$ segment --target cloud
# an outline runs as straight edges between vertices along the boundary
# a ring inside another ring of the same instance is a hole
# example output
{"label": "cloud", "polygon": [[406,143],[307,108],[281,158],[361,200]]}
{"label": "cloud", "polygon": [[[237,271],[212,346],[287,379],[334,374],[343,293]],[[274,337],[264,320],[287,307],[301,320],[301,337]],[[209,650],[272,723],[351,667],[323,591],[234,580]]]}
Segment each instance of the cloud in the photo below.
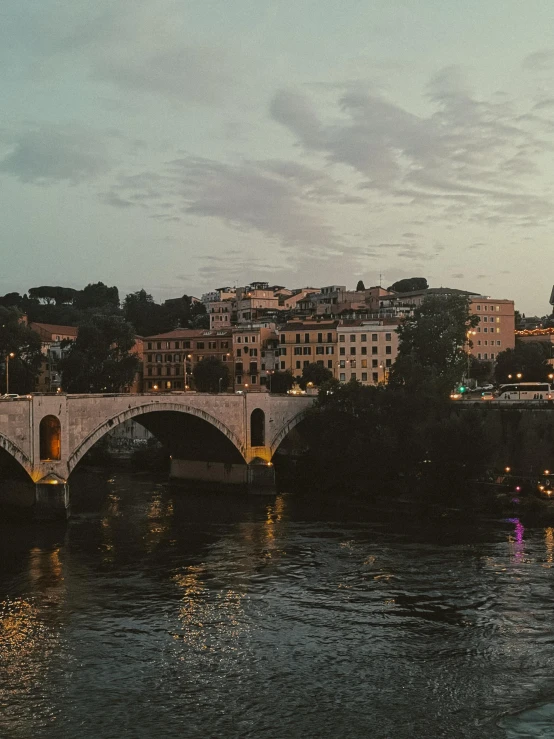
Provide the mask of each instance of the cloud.
{"label": "cloud", "polygon": [[4,0],[0,38],[0,49],[3,53],[4,69],[12,63],[17,70],[22,64],[27,64],[35,76],[56,78],[68,65],[96,81],[107,83],[123,91],[142,92],[176,101],[207,105],[215,105],[232,96],[231,90],[241,74],[243,58],[240,48],[233,48],[228,37],[219,39],[211,30],[209,37],[191,31],[190,16],[194,11],[173,0],[98,0],[93,3],[83,0],[74,0],[70,3],[48,2],[24,5],[14,0]]}
{"label": "cloud", "polygon": [[271,117],[292,132],[298,146],[308,154],[322,157],[326,164],[345,166],[362,178],[358,186],[375,202],[383,204],[383,195],[391,196],[397,204],[418,205],[438,212],[448,220],[486,220],[499,214],[506,219],[515,217],[516,213],[545,218],[553,211],[551,200],[540,185],[534,190],[532,184],[539,181],[541,158],[552,147],[544,135],[551,124],[538,118],[524,119],[516,105],[505,99],[482,100],[476,97],[459,67],[447,67],[433,76],[427,85],[427,97],[432,108],[427,116],[417,115],[379,94],[362,89],[347,89],[335,96],[334,110],[329,110],[328,102],[318,110],[317,101],[297,91],[281,90],[274,97],[270,106]]}
{"label": "cloud", "polygon": [[114,133],[102,133],[86,127],[72,124],[39,124],[27,127],[17,132],[1,131],[0,136],[8,151],[0,161],[0,171],[14,176],[26,183],[44,184],[57,181],[66,181],[74,184],[95,178],[110,169],[111,163],[108,142],[114,137]]}
{"label": "cloud", "polygon": [[357,205],[364,202],[360,197],[343,191],[342,186],[326,173],[295,162],[279,160],[244,161],[237,163],[226,163],[199,157],[183,157],[169,162],[162,173],[146,172],[130,176],[120,176],[109,191],[101,195],[102,201],[120,207],[139,205],[150,209],[155,217],[165,219],[181,215],[215,218],[234,228],[257,231],[272,239],[282,246],[304,246],[316,250],[322,247],[340,248],[342,240],[327,222],[327,211],[330,204]]}
{"label": "cloud", "polygon": [[524,70],[537,71],[550,71],[554,63],[554,49],[545,49],[533,53],[525,57],[522,62],[522,67]]}

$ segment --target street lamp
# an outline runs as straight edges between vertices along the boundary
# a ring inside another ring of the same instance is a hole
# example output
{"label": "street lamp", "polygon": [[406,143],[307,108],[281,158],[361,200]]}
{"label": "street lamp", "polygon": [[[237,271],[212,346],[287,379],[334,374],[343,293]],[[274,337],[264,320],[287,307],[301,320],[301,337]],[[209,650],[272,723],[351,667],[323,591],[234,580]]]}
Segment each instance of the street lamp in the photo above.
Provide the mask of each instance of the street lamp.
{"label": "street lamp", "polygon": [[189,355],[185,355],[184,366],[184,376],[185,392],[188,388],[188,360],[192,360],[192,355],[188,354]]}
{"label": "street lamp", "polygon": [[268,384],[270,394],[271,392],[271,381],[274,370],[267,370]]}
{"label": "street lamp", "polygon": [[379,364],[379,368],[383,370],[383,384],[386,384],[386,373],[385,364],[386,363],[382,362]]}
{"label": "street lamp", "polygon": [[9,392],[9,360],[14,358],[15,357],[15,353],[11,352],[6,355],[6,394],[10,393]]}
{"label": "street lamp", "polygon": [[471,339],[469,338],[477,332],[469,330],[466,334],[467,342],[468,346],[467,355],[467,376],[466,380],[469,381],[470,377],[471,347],[470,345]]}
{"label": "street lamp", "polygon": [[520,380],[522,379],[522,373],[517,373],[516,376],[517,379]]}
{"label": "street lamp", "polygon": [[222,391],[222,385],[223,377],[219,377],[218,382],[218,392],[221,393]]}

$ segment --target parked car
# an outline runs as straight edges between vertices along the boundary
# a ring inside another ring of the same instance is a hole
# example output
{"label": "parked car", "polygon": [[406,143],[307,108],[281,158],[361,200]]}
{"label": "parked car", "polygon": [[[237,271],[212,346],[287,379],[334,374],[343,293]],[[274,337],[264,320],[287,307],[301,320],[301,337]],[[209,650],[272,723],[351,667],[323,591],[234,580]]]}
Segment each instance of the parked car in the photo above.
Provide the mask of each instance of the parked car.
{"label": "parked car", "polygon": [[21,397],[17,394],[9,393],[1,395],[0,398],[0,399],[5,400],[11,400]]}
{"label": "parked car", "polygon": [[482,388],[483,391],[492,391],[494,390],[494,386],[492,384],[488,383],[483,385]]}
{"label": "parked car", "polygon": [[494,400],[495,397],[493,392],[489,390],[488,391],[484,391],[481,395],[481,399],[486,401],[489,400]]}

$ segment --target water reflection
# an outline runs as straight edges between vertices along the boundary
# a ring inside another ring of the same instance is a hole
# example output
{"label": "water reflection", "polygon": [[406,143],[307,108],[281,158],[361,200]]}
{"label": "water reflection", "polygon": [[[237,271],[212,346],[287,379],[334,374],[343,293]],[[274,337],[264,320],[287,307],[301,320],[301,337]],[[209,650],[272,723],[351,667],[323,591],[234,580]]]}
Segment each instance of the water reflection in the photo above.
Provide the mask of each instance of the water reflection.
{"label": "water reflection", "polygon": [[0,541],[0,699],[8,711],[0,721],[0,737],[55,739],[131,736],[137,739],[216,736],[248,739],[314,736],[332,739],[338,736],[406,739],[447,736],[497,739],[518,728],[501,717],[522,712],[527,726],[534,715],[528,707],[551,704],[554,690],[551,666],[554,660],[554,591],[549,570],[554,556],[554,527],[536,528],[524,520],[430,522],[346,507],[329,509],[284,495],[269,499],[175,494],[143,478],[116,476],[93,504],[74,491],[74,515],[64,535],[44,541],[44,532],[35,528],[4,529]]}

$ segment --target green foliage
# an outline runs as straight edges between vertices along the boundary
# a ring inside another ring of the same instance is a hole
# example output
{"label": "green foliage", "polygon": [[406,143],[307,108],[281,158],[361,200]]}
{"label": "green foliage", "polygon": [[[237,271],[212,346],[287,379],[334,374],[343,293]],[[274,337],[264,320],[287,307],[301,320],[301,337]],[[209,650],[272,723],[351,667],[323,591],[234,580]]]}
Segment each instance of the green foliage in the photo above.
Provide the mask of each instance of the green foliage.
{"label": "green foliage", "polygon": [[123,313],[126,320],[133,324],[138,334],[142,336],[150,336],[170,331],[179,327],[209,328],[209,317],[206,313],[205,306],[201,303],[192,304],[189,296],[185,295],[181,298],[168,300],[161,305],[156,303],[151,295],[143,289],[134,293],[127,295],[123,303]]}
{"label": "green foliage", "polygon": [[468,328],[476,325],[478,318],[470,315],[468,297],[461,295],[437,296],[433,295],[425,298],[421,306],[415,309],[413,317],[406,318],[400,325],[397,331],[399,335],[399,349],[397,357],[389,375],[389,385],[403,387],[413,392],[419,392],[426,387],[431,387],[440,395],[446,395],[462,376],[467,366],[467,354],[465,350]]}
{"label": "green foliage", "polygon": [[217,393],[219,390],[224,391],[229,387],[230,379],[230,374],[227,365],[222,362],[218,359],[213,357],[207,357],[194,365],[192,373],[196,390],[203,392],[210,392]]}
{"label": "green foliage", "polygon": [[324,383],[328,382],[333,378],[333,374],[331,370],[323,366],[316,363],[311,363],[302,369],[302,376],[298,381],[298,383],[302,389],[306,389],[308,383],[312,383],[314,386],[318,387]]}
{"label": "green foliage", "polygon": [[73,302],[76,307],[83,310],[92,309],[98,309],[112,312],[119,307],[119,294],[117,286],[108,287],[102,282],[92,284],[88,284],[83,290],[79,291],[75,294]]}
{"label": "green foliage", "polygon": [[386,289],[391,291],[400,293],[428,289],[428,283],[426,278],[412,277],[414,278],[406,278],[398,281]]}
{"label": "green foliage", "polygon": [[496,382],[503,383],[511,382],[508,375],[512,374],[514,380],[517,373],[522,373],[522,381],[544,381],[552,371],[552,366],[547,362],[550,355],[550,344],[545,342],[516,342],[515,348],[502,351],[497,356],[495,371]]}
{"label": "green foliage", "polygon": [[29,291],[29,297],[33,299],[42,300],[47,304],[56,303],[54,304],[59,305],[72,302],[78,291],[72,288],[69,288],[57,286],[41,286],[39,287],[31,288]]}
{"label": "green foliage", "polygon": [[14,357],[9,359],[9,391],[21,394],[33,391],[42,358],[40,337],[21,321],[21,315],[19,311],[13,308],[0,307],[0,360],[3,369],[2,374],[3,384],[1,392],[5,392],[6,372],[6,357],[13,352]]}
{"label": "green foliage", "polygon": [[363,281],[361,280],[359,280],[356,287],[356,291],[365,291],[365,286]]}
{"label": "green foliage", "polygon": [[472,356],[470,362],[470,377],[477,381],[479,385],[491,379],[492,373],[492,364],[489,362],[479,360]]}
{"label": "green foliage", "polygon": [[285,393],[293,387],[294,383],[294,378],[290,370],[285,371],[276,371],[270,375],[270,379],[268,379],[268,385],[271,393]]}
{"label": "green foliage", "polygon": [[343,385],[334,380],[321,387],[316,406],[308,415],[306,433],[310,449],[304,460],[305,469],[317,484],[356,493],[370,493],[393,481],[410,480],[410,491],[417,482],[430,478],[445,480],[463,480],[477,473],[485,462],[489,451],[482,417],[478,411],[468,410],[461,413],[438,394],[411,394],[401,387],[363,386],[355,380]]}
{"label": "green foliage", "polygon": [[135,342],[134,328],[118,316],[98,314],[88,318],[86,322],[78,326],[78,337],[60,363],[62,374],[62,385],[65,391],[78,393],[119,392],[132,383],[140,363],[138,357],[131,352]]}

